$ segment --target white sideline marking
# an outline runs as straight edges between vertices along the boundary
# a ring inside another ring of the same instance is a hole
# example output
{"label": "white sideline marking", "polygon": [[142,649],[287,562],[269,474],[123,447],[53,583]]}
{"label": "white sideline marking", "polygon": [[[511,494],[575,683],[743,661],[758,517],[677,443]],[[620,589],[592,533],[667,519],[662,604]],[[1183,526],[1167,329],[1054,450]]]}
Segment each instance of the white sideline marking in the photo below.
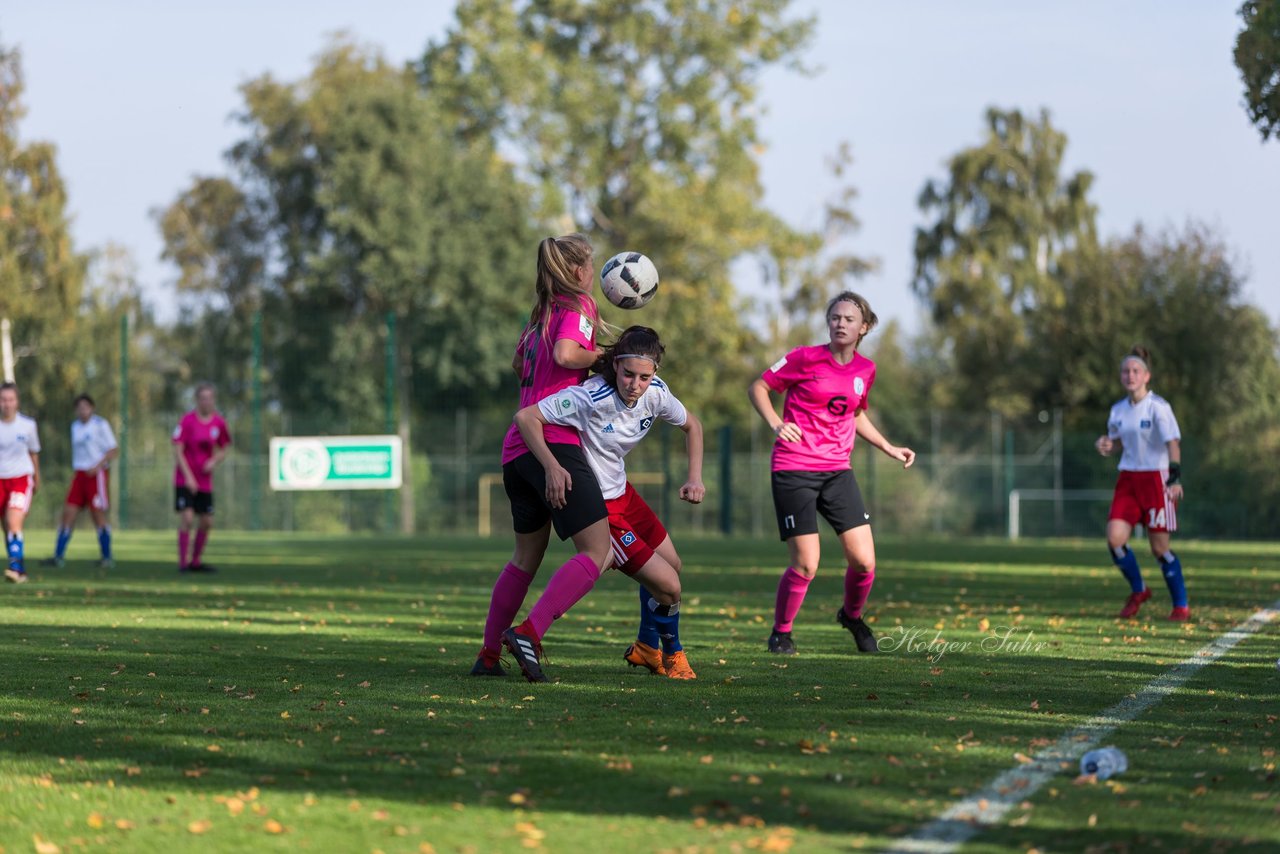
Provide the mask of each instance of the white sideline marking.
{"label": "white sideline marking", "polygon": [[1279,599],[1196,652],[1173,668],[1150,682],[1135,695],[1125,699],[1060,737],[1056,743],[1038,752],[1030,762],[1002,772],[980,791],[954,804],[934,820],[884,850],[890,854],[949,854],[986,828],[999,823],[1013,806],[1030,797],[1044,784],[1071,765],[1120,726],[1132,720],[1173,692],[1200,669],[1220,658],[1245,638],[1280,616]]}

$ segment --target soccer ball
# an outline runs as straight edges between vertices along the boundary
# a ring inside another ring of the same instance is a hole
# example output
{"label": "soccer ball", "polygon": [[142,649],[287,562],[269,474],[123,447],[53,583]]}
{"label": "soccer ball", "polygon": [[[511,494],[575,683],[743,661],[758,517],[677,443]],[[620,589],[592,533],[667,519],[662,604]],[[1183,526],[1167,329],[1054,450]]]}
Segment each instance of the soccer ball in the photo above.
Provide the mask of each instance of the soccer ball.
{"label": "soccer ball", "polygon": [[638,252],[622,252],[609,259],[602,268],[600,274],[602,289],[607,299],[617,307],[625,309],[637,309],[647,304],[655,295],[658,287],[659,276],[655,266],[647,256]]}

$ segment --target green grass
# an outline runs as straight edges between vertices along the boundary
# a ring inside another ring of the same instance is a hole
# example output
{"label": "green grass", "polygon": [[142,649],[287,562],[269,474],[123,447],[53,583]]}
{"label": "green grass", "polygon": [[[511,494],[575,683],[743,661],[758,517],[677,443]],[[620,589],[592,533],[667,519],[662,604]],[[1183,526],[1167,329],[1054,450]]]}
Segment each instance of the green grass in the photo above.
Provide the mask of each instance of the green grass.
{"label": "green grass", "polygon": [[[98,850],[489,851],[871,851],[910,831],[1074,726],[1110,707],[1280,595],[1280,545],[1182,543],[1195,622],[1169,624],[1167,596],[1149,557],[1143,563],[1157,594],[1136,621],[1113,620],[1126,591],[1101,542],[879,540],[879,578],[871,600],[878,633],[891,639],[918,628],[914,648],[859,656],[833,618],[842,590],[834,539],[796,625],[800,656],[782,661],[764,651],[784,548],[770,541],[687,540],[683,637],[699,679],[685,684],[624,667],[620,655],[634,633],[636,599],[632,583],[614,572],[547,636],[549,684],[469,677],[492,583],[510,550],[505,540],[335,538],[214,533],[209,556],[223,571],[212,577],[176,577],[171,534],[121,534],[118,570],[92,568],[92,537],[81,530],[65,570],[33,569],[33,583],[0,589],[0,846],[5,852]],[[1251,637],[1108,740],[1129,753],[1130,771],[1104,784],[1077,786],[1067,772],[966,846],[968,851],[1246,849],[1280,847],[1280,798],[1275,755],[1280,727],[1280,645],[1274,625]],[[991,650],[1002,627],[1013,627],[1019,649]],[[955,645],[941,655],[919,648],[939,634]],[[566,553],[556,547],[534,593]]]}

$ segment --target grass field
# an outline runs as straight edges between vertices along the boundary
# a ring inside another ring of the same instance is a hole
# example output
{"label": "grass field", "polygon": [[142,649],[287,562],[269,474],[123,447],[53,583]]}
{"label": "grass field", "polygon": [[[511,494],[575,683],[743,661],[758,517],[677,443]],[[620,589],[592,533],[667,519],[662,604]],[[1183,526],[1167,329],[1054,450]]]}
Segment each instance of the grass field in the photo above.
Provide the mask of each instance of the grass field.
{"label": "grass field", "polygon": [[[706,540],[684,542],[686,592],[682,634],[699,679],[685,684],[626,668],[620,655],[634,634],[636,599],[632,583],[614,572],[547,636],[549,684],[469,677],[493,580],[509,553],[505,540],[321,538],[215,532],[208,558],[223,570],[214,577],[178,577],[172,568],[172,534],[120,534],[120,568],[106,573],[91,564],[93,537],[82,529],[64,570],[32,569],[33,583],[0,589],[0,851],[264,851],[847,851],[888,846],[1079,723],[1126,697],[1259,609],[1280,599],[1280,545],[1182,543],[1194,622],[1169,624],[1167,594],[1148,554],[1143,566],[1156,595],[1136,621],[1113,619],[1127,591],[1098,542],[985,542],[879,538],[879,576],[869,611],[891,650],[861,657],[834,621],[842,574],[831,558],[810,591],[794,633],[802,655],[782,661],[764,651],[783,549],[776,541]],[[1108,739],[1129,754],[1129,772],[1106,783],[1075,785],[1070,772],[1026,799],[1004,825],[975,836],[965,851],[1277,850],[1280,846],[1280,792],[1275,755],[1280,739],[1280,628],[1273,623]]]}

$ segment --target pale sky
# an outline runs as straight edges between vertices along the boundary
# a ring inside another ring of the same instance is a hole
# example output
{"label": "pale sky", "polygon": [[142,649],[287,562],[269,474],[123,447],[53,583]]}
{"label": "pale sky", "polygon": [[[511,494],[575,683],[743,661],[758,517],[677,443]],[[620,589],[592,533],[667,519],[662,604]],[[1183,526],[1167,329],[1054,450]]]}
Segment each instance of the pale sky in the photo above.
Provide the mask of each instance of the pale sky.
{"label": "pale sky", "polygon": [[[910,291],[914,229],[922,223],[915,201],[927,178],[943,176],[947,157],[981,140],[985,107],[1050,109],[1054,125],[1068,135],[1067,170],[1090,169],[1104,237],[1126,234],[1139,220],[1152,230],[1203,220],[1223,236],[1249,275],[1249,296],[1280,324],[1280,141],[1263,144],[1241,108],[1242,90],[1232,59],[1239,0],[1154,0],[1062,2],[880,2],[796,0],[795,13],[818,13],[818,33],[804,62],[820,72],[811,78],[776,69],[764,78],[763,171],[767,205],[795,225],[816,228],[831,188],[822,162],[843,140],[851,143],[856,163],[848,177],[860,192],[854,208],[864,225],[849,248],[880,259],[882,268],[859,285],[883,320],[898,318],[910,331],[922,327],[920,304]],[[23,140],[52,140],[69,190],[74,236],[81,251],[113,241],[132,249],[151,298],[163,317],[171,316],[173,270],[159,261],[161,241],[150,210],[168,205],[196,174],[224,174],[222,154],[242,133],[230,117],[240,106],[238,84],[267,71],[282,81],[299,79],[334,31],[347,30],[394,61],[412,60],[452,21],[452,2],[395,0],[186,3],[131,0],[10,3],[0,19],[0,42],[21,47],[27,87]]]}

